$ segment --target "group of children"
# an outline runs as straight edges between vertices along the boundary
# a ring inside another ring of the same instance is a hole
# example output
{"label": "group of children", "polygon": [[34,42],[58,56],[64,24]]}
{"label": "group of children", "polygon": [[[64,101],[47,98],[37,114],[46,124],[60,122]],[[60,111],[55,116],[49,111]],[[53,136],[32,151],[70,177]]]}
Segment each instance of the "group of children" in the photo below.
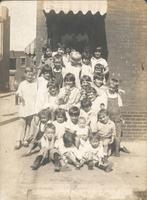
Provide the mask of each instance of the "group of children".
{"label": "group of children", "polygon": [[[122,133],[122,125],[123,121],[121,117],[122,100],[121,95],[125,92],[119,88],[119,81],[115,78],[110,79],[108,84],[109,74],[109,68],[107,62],[102,56],[102,47],[97,47],[92,57],[90,52],[85,50],[82,54],[74,50],[69,51],[69,47],[65,52],[63,49],[59,48],[57,52],[52,52],[50,48],[46,48],[44,53],[41,59],[39,67],[36,69],[33,67],[26,67],[25,72],[25,80],[20,83],[16,94],[19,100],[19,113],[21,126],[21,130],[17,138],[15,149],[19,149],[23,146],[28,148],[24,155],[25,156],[31,155],[33,153],[38,152],[37,156],[31,167],[35,170],[39,168],[42,165],[52,161],[55,167],[55,171],[69,169],[69,165],[72,164],[76,169],[80,169],[83,165],[87,165],[89,170],[94,168],[92,167],[97,167],[107,172],[112,171],[112,163],[110,163],[108,158],[112,155],[119,156],[121,147],[120,144]],[[126,152],[129,152],[125,147],[121,148]]]}

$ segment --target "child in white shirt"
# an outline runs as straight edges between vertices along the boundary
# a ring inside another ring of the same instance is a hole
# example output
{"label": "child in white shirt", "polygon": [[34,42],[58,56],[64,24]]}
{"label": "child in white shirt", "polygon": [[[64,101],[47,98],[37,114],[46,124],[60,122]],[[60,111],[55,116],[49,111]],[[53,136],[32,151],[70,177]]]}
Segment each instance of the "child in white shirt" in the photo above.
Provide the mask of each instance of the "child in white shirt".
{"label": "child in white shirt", "polygon": [[19,149],[22,145],[27,146],[28,146],[28,140],[30,136],[30,130],[33,117],[35,113],[35,108],[37,93],[37,83],[34,79],[34,69],[30,67],[27,67],[25,70],[25,80],[20,83],[18,89],[16,93],[19,99],[19,114],[21,126],[21,130],[19,133],[16,143],[15,149]]}

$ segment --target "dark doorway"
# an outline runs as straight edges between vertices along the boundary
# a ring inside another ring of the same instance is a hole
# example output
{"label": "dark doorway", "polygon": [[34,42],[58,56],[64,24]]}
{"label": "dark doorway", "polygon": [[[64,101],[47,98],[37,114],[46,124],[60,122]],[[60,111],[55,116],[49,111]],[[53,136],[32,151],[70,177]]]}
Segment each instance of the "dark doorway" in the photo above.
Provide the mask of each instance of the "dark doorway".
{"label": "dark doorway", "polygon": [[53,11],[52,11],[48,14],[46,14],[46,18],[48,30],[48,38],[50,42],[51,47],[52,47],[54,51],[57,47],[58,43],[64,44],[66,48],[67,47],[73,48],[81,52],[87,47],[92,51],[98,46],[102,47],[104,51],[103,53],[103,57],[107,58],[107,46],[105,28],[105,16],[101,16],[98,12],[94,15],[92,15],[90,11],[85,15],[82,14],[82,12],[78,12],[75,16],[72,11],[65,15],[62,11],[58,14],[57,14]]}

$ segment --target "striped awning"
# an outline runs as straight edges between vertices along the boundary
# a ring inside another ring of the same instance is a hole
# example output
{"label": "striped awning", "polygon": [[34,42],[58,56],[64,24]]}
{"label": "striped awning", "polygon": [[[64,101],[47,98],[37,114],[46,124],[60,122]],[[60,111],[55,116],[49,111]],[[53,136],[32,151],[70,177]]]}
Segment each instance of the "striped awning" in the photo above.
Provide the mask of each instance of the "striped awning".
{"label": "striped awning", "polygon": [[66,14],[70,12],[71,11],[75,14],[76,14],[80,11],[85,15],[89,10],[93,15],[97,13],[98,12],[102,15],[106,14],[107,10],[107,0],[60,0],[56,1],[52,0],[47,0],[49,1],[44,1],[43,8],[46,13],[48,13],[52,10],[55,11],[56,14],[60,13],[61,11],[65,13]]}

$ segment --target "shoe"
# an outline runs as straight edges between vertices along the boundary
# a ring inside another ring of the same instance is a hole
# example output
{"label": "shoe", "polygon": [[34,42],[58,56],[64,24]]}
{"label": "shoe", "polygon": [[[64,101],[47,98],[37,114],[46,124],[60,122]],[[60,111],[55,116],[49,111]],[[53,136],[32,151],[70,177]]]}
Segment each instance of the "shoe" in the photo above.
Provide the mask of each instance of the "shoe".
{"label": "shoe", "polygon": [[121,151],[125,153],[130,153],[130,152],[125,146],[121,146],[120,148],[120,152]]}
{"label": "shoe", "polygon": [[40,167],[43,156],[42,155],[38,155],[40,156],[37,156],[32,166],[31,165],[32,170],[36,170]]}
{"label": "shoe", "polygon": [[59,172],[61,168],[60,155],[57,153],[55,153],[54,156],[54,166],[55,166],[54,170],[55,172]]}
{"label": "shoe", "polygon": [[93,162],[94,161],[90,161],[86,164],[88,165],[88,170],[93,170],[94,165]]}
{"label": "shoe", "polygon": [[14,148],[15,150],[19,150],[22,146],[22,145],[21,141],[17,141],[15,147]]}
{"label": "shoe", "polygon": [[29,145],[28,141],[26,140],[23,141],[23,146],[26,147],[30,146]]}

